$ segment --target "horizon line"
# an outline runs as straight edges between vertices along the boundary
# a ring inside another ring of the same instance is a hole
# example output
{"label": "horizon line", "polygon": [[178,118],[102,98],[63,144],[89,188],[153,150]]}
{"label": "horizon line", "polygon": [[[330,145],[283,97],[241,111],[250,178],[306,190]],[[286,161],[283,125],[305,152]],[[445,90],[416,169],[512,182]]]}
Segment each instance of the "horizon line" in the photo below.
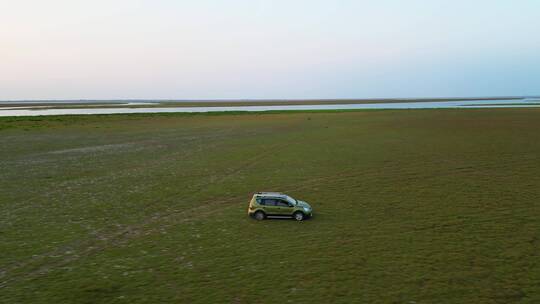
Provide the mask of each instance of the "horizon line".
{"label": "horizon line", "polygon": [[540,98],[540,95],[510,95],[506,96],[464,96],[442,97],[401,97],[389,98],[385,97],[357,98],[352,97],[350,98],[213,98],[209,99],[205,98],[198,99],[198,98],[133,98],[89,99],[84,98],[62,99],[10,99],[0,100],[0,102],[68,102],[70,101],[83,102],[130,101],[144,101],[167,102],[240,102],[253,101],[257,102],[272,101],[353,101],[357,100],[362,101],[379,100],[383,101],[388,100],[472,100],[495,99],[515,99],[536,98]]}

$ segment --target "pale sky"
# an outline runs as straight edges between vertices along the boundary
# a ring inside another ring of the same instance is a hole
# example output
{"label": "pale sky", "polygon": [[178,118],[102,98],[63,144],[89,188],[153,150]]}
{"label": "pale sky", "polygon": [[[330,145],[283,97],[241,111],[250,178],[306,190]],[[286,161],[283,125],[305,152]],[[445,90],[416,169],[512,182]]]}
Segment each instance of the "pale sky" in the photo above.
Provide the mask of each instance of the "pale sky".
{"label": "pale sky", "polygon": [[357,98],[540,95],[540,1],[534,0],[372,0],[266,0],[138,0],[0,0],[0,100],[43,99],[214,99],[244,98],[257,99],[288,98]]}

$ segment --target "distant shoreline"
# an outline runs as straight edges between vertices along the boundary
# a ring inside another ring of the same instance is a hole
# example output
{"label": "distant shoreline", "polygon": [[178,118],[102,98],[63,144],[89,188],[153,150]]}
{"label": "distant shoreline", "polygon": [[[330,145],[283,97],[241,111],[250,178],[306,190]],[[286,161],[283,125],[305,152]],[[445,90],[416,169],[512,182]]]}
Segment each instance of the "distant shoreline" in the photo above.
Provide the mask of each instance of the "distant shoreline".
{"label": "distant shoreline", "polygon": [[221,106],[225,106],[229,105],[236,106],[261,105],[307,105],[330,104],[349,104],[390,103],[415,102],[463,101],[498,100],[513,100],[531,98],[540,98],[533,96],[498,96],[496,97],[450,97],[444,98],[440,97],[434,98],[387,98],[347,99],[202,99],[198,100],[192,99],[113,99],[109,100],[105,99],[101,100],[95,99],[63,100],[8,100],[0,101],[0,107],[5,106],[26,106],[30,105],[35,106],[71,107],[86,106],[90,107],[107,105],[111,106],[120,105],[123,107],[141,107],[139,106],[151,107],[155,106],[164,107]]}
{"label": "distant shoreline", "polygon": [[446,100],[429,102],[425,100],[419,102],[412,100],[406,101],[372,102],[354,103],[359,101],[345,102],[337,100],[320,101],[284,102],[222,102],[218,103],[214,102],[187,102],[183,103],[173,102],[152,103],[144,102],[114,103],[71,104],[67,103],[42,105],[30,104],[20,104],[16,107],[12,104],[0,106],[0,116],[29,116],[52,115],[88,115],[111,114],[144,113],[161,113],[184,112],[188,113],[205,112],[232,112],[243,111],[250,112],[283,111],[328,110],[347,110],[368,109],[372,110],[383,109],[413,109],[436,108],[471,108],[504,107],[508,108],[517,107],[540,107],[540,100],[530,98],[526,99],[484,99],[453,101]]}

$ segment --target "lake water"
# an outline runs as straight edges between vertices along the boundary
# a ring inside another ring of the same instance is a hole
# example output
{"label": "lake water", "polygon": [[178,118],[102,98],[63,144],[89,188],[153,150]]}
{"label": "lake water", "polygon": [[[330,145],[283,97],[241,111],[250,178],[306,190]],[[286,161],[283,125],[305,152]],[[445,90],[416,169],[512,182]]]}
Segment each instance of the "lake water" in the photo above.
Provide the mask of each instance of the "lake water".
{"label": "lake water", "polygon": [[368,109],[436,109],[465,108],[469,109],[474,108],[509,108],[540,107],[540,100],[536,99],[511,99],[507,100],[476,100],[454,101],[418,102],[381,103],[361,104],[332,104],[310,105],[287,105],[259,106],[255,105],[251,106],[224,106],[202,107],[158,107],[136,108],[112,108],[108,107],[100,108],[53,109],[49,109],[41,107],[26,106],[22,107],[0,108],[0,116],[30,116],[53,115],[76,115],[109,114],[146,113],[190,113],[213,112],[240,111],[254,112],[265,111],[290,111],[313,110],[345,110]]}

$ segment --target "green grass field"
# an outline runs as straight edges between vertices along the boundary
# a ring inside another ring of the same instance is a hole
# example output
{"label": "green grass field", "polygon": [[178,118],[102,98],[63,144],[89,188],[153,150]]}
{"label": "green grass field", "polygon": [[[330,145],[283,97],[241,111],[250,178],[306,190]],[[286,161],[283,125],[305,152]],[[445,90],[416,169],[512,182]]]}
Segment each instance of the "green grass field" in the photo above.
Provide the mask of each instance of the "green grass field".
{"label": "green grass field", "polygon": [[[472,109],[468,110],[421,110],[247,114],[203,114],[133,115],[0,118],[0,303],[447,303],[540,303],[540,109]],[[272,220],[257,222],[247,217],[247,205],[253,191],[281,191],[311,203],[316,215],[310,221]]]}

